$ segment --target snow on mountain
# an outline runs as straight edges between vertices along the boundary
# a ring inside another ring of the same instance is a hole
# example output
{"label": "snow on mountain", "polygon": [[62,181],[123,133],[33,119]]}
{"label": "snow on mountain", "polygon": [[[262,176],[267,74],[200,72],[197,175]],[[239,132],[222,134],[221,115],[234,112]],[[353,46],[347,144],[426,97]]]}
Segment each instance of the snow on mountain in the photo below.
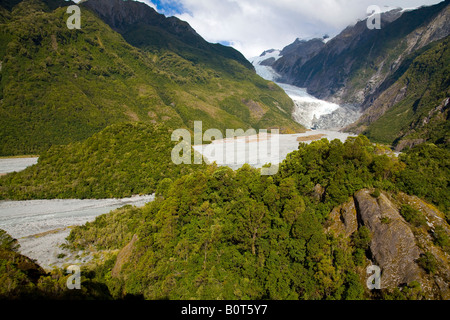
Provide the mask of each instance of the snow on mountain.
{"label": "snow on mountain", "polygon": [[272,64],[280,58],[281,58],[281,50],[272,49],[263,52],[260,56],[252,58],[250,62],[253,64],[258,75],[267,80],[276,82],[281,76],[268,64]]}
{"label": "snow on mountain", "polygon": [[258,75],[267,80],[273,81],[283,89],[294,102],[296,108],[293,113],[294,120],[308,128],[312,128],[315,121],[322,116],[330,114],[340,108],[339,105],[318,99],[308,94],[306,89],[287,84],[276,82],[281,76],[270,66],[281,57],[280,50],[271,49],[266,51],[258,57],[254,57],[249,61],[253,64]]}

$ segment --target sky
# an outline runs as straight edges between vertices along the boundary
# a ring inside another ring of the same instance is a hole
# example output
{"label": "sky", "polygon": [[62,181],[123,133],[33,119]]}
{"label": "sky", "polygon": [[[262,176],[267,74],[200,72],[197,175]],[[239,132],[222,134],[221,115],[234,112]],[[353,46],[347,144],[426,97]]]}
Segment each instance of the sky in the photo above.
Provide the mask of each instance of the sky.
{"label": "sky", "polygon": [[249,58],[260,55],[265,49],[281,49],[292,42],[297,38],[306,39],[316,37],[321,37],[326,34],[333,36],[337,34],[349,25],[356,23],[360,19],[364,19],[368,16],[367,10],[370,5],[377,5],[382,9],[389,7],[414,8],[424,5],[433,5],[443,0],[138,0],[149,5],[167,16],[175,16],[187,22],[205,39],[210,42],[223,44],[232,46]]}

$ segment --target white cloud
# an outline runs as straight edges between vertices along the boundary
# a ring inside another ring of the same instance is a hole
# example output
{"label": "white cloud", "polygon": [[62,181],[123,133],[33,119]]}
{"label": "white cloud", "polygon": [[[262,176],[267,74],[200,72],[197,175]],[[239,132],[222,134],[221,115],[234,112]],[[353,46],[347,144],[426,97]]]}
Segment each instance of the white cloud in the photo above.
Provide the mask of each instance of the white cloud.
{"label": "white cloud", "polygon": [[228,42],[247,57],[258,55],[264,50],[272,48],[281,48],[294,41],[297,37],[306,38],[317,36],[321,36],[326,33],[334,35],[350,24],[366,17],[367,8],[371,5],[402,7],[414,7],[422,5],[429,5],[441,2],[437,0],[300,0],[176,0],[188,11],[176,17],[188,22],[200,35],[210,42]]}
{"label": "white cloud", "polygon": [[183,13],[175,16],[187,22],[203,37],[209,42],[226,42],[241,52],[248,58],[258,55],[268,48],[281,49],[292,42],[297,38],[321,37],[325,34],[334,35],[338,33],[347,26],[354,23],[359,19],[363,19],[367,16],[366,12],[369,5],[409,8],[439,3],[444,0],[134,0],[145,3],[160,12],[164,13],[165,9],[178,7]]}
{"label": "white cloud", "polygon": [[152,1],[148,0],[136,0],[134,1],[142,2],[148,5],[158,11],[159,11],[159,9]]}

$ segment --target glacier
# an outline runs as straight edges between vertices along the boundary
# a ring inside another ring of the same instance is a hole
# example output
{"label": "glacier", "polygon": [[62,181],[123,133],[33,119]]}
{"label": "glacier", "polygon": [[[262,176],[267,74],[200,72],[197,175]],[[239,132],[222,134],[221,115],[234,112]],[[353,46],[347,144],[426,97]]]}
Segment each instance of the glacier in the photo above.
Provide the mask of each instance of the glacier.
{"label": "glacier", "polygon": [[318,99],[308,93],[306,88],[302,88],[289,84],[278,82],[281,77],[271,66],[263,63],[269,59],[273,62],[281,58],[281,50],[272,49],[266,51],[258,57],[255,57],[249,60],[253,65],[257,74],[267,80],[274,82],[285,91],[288,96],[293,100],[295,107],[292,116],[294,120],[309,129],[338,130],[358,120],[361,114],[358,109],[350,105],[345,105],[341,106],[337,104]]}

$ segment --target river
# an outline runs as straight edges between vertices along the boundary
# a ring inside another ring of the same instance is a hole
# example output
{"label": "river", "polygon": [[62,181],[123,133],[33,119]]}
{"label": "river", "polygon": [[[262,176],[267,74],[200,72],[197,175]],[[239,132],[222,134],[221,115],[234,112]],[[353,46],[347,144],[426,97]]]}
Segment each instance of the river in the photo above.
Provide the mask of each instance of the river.
{"label": "river", "polygon": [[228,138],[215,140],[210,144],[198,145],[192,147],[203,155],[204,159],[209,163],[215,162],[220,166],[227,166],[235,170],[247,163],[256,168],[260,168],[267,164],[278,165],[286,158],[288,154],[298,149],[299,143],[302,142],[307,144],[320,139],[325,138],[331,141],[338,138],[341,142],[345,142],[347,138],[355,135],[329,130],[309,130],[305,133],[289,134],[273,134],[269,131],[265,134],[260,134],[232,139]]}
{"label": "river", "polygon": [[[87,256],[81,257],[81,252],[77,255],[71,255],[60,247],[70,233],[70,227],[82,225],[89,221],[93,221],[96,217],[126,205],[131,205],[139,207],[154,200],[154,194],[123,199],[83,200],[72,199],[66,200],[1,201],[0,202],[0,228],[6,231],[19,241],[21,253],[35,260],[44,268],[61,267],[68,264],[87,263],[93,257]],[[239,141],[227,139],[217,140],[208,145],[193,146],[195,149],[204,155],[208,162],[215,162],[219,165],[228,166],[235,170],[247,162],[258,169],[267,163],[276,164],[281,163],[290,152],[298,149],[299,142],[309,143],[322,138],[330,140],[338,139],[343,142],[351,135],[333,130],[325,130],[310,130],[306,132],[288,135],[278,135],[270,134],[261,140],[261,135],[256,135]],[[331,115],[342,108],[335,104],[317,99],[309,95],[305,89],[281,83],[277,83],[291,97],[295,104],[293,119],[310,129],[316,120]],[[38,157],[12,158],[0,159],[0,175],[22,170],[37,163]],[[262,58],[254,62],[256,71],[264,78],[275,81],[277,76],[272,68],[260,65]],[[261,141],[267,141],[266,152],[260,152]],[[231,153],[229,147],[231,141],[235,143]],[[57,256],[62,253],[68,256],[64,259]]]}
{"label": "river", "polygon": [[16,158],[12,157],[14,158],[0,158],[0,175],[1,175],[12,172],[24,170],[24,169],[37,163],[38,161],[38,157],[30,157]]}
{"label": "river", "polygon": [[[0,228],[18,240],[20,247],[19,252],[35,260],[44,268],[49,269],[55,266],[60,267],[65,264],[72,263],[83,263],[90,259],[89,256],[75,259],[67,252],[60,248],[69,234],[72,226],[79,226],[94,220],[98,216],[127,205],[140,207],[154,200],[154,195],[146,195],[120,199],[83,200],[77,199],[65,199],[18,201],[0,201]],[[38,157],[28,158],[6,158],[0,159],[0,173],[4,174],[23,170],[29,166],[36,164]],[[62,259],[57,258],[60,253],[66,254],[68,258]]]}

